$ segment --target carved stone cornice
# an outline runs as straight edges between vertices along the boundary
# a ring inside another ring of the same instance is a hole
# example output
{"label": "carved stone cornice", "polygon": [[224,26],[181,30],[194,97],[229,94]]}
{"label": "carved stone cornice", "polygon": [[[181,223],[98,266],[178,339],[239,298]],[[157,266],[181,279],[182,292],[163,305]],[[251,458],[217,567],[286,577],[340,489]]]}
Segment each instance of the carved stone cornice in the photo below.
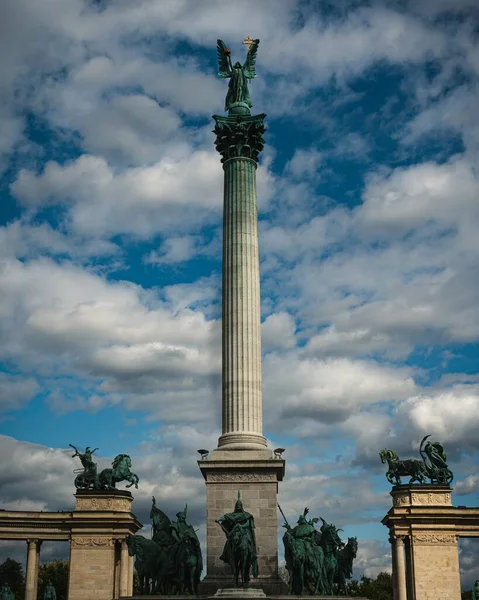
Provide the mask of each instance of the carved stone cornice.
{"label": "carved stone cornice", "polygon": [[260,115],[224,116],[214,115],[215,125],[214,133],[216,134],[215,146],[217,150],[222,156],[221,163],[233,158],[248,158],[257,163],[258,157],[264,146],[264,142],[263,135],[265,131],[264,123],[265,113]]}

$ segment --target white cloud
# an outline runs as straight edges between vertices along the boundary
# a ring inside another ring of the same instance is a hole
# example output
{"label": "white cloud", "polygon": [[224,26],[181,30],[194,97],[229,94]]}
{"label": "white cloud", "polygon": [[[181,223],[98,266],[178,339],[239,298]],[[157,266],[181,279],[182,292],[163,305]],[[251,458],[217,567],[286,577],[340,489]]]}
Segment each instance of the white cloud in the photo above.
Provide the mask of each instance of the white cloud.
{"label": "white cloud", "polygon": [[11,375],[4,373],[0,373],[0,412],[9,412],[13,410],[20,410],[33,398],[38,389],[38,385],[35,379],[31,378],[27,379],[21,376],[15,375]]}
{"label": "white cloud", "polygon": [[264,384],[271,407],[265,406],[265,414],[278,414],[287,419],[317,419],[324,423],[339,423],[345,421],[351,413],[372,404],[406,398],[415,390],[415,384],[409,369],[396,369],[378,365],[372,361],[355,361],[347,359],[330,359],[326,360],[306,359],[299,359],[295,353],[281,355],[271,354],[266,356],[264,362]]}

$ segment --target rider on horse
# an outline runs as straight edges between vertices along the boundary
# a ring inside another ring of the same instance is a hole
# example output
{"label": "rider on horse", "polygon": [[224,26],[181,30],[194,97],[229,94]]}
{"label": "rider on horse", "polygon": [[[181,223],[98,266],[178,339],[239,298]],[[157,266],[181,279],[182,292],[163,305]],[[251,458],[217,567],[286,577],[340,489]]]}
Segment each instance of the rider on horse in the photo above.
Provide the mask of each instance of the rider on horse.
{"label": "rider on horse", "polygon": [[[253,577],[258,577],[258,569],[254,517],[249,513],[244,511],[239,490],[238,496],[233,513],[227,513],[215,521],[221,526],[227,537],[223,552],[219,559],[228,564],[235,573],[235,561],[234,557],[238,555],[238,551],[244,552],[242,559],[246,560],[247,552],[251,557],[251,564]],[[247,549],[244,551],[240,549]]]}

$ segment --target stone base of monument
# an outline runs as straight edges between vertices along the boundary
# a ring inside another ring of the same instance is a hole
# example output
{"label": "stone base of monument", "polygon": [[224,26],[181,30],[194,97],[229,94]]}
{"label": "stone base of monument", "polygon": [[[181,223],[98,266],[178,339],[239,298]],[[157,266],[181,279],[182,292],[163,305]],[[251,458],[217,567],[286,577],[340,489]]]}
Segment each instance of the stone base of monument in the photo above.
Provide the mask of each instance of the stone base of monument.
{"label": "stone base of monument", "polygon": [[131,510],[132,494],[125,490],[77,490],[75,507],[72,513],[68,591],[68,600],[107,600],[131,593],[133,586],[133,558],[129,557],[125,537],[134,534],[142,527]]}
{"label": "stone base of monument", "polygon": [[[251,587],[247,588],[235,588],[233,580],[229,578],[222,579],[218,577],[210,577],[206,576],[200,583],[199,588],[199,596],[216,597],[217,592],[227,590],[236,590],[239,592],[245,592],[249,593],[248,590],[259,590],[262,597],[282,596],[288,594],[288,589],[286,584],[280,577],[262,578],[256,578],[251,581]],[[260,597],[249,595],[243,597]],[[238,594],[236,594],[235,598],[239,598]]]}
{"label": "stone base of monument", "polygon": [[264,592],[261,588],[224,588],[217,590],[213,597],[214,598],[230,598],[234,599],[259,598],[266,598],[266,594]]}
{"label": "stone base of monument", "polygon": [[[268,600],[291,600],[292,597],[304,600],[338,600],[338,598],[349,598],[349,596],[288,596],[284,595],[268,596],[264,593],[260,596],[254,594],[261,593],[261,590],[252,588],[245,589],[241,588],[229,588],[217,591],[222,593],[211,596],[127,596],[120,596],[119,600],[164,600],[167,598],[171,600],[191,600],[194,598],[200,598],[203,600],[216,600],[219,598],[234,600],[253,600],[256,598],[264,598]],[[368,600],[368,598],[359,597],[355,600]],[[230,595],[229,592],[235,592]]]}

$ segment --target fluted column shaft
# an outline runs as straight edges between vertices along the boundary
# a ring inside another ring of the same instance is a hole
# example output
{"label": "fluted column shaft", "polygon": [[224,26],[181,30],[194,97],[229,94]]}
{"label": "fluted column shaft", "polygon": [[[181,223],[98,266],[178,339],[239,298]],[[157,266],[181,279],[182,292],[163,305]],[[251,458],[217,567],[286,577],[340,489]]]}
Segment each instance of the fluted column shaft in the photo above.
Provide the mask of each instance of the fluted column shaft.
{"label": "fluted column shaft", "polygon": [[262,147],[263,120],[265,115],[241,117],[216,117],[217,149],[223,155],[224,181],[223,251],[222,348],[222,434],[217,445],[223,449],[264,449],[266,441],[262,434],[261,322],[256,180],[257,157]]}

